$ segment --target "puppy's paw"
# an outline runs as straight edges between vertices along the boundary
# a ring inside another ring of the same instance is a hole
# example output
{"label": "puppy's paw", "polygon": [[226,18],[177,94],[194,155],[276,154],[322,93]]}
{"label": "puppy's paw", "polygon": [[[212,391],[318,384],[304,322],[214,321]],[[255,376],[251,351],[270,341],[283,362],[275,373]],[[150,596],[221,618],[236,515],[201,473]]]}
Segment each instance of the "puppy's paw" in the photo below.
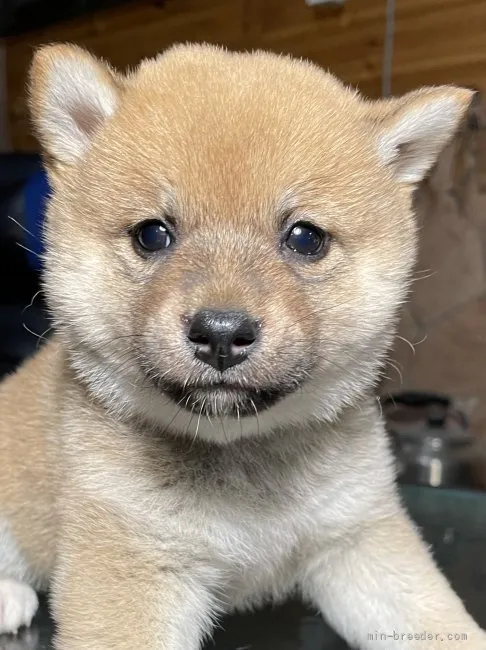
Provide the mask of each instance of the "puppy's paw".
{"label": "puppy's paw", "polygon": [[30,626],[38,607],[38,599],[34,590],[26,584],[14,580],[6,579],[0,579],[0,634],[4,634],[9,633],[16,634],[21,626]]}

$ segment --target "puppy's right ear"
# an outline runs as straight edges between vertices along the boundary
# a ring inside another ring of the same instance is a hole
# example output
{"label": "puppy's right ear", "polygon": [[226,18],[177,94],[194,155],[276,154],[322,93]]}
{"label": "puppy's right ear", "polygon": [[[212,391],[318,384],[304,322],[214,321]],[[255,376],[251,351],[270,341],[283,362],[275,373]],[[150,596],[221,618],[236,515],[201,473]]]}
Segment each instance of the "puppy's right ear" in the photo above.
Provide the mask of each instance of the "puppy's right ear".
{"label": "puppy's right ear", "polygon": [[368,118],[372,120],[378,137],[378,150],[382,163],[390,169],[398,181],[413,188],[423,179],[436,161],[443,148],[452,137],[472,100],[474,92],[468,89],[451,86],[439,86],[420,89],[407,94],[398,99],[382,100],[367,103]]}
{"label": "puppy's right ear", "polygon": [[74,45],[50,45],[42,48],[36,52],[30,69],[30,110],[38,137],[48,157],[57,163],[70,165],[82,158],[89,147],[94,134],[115,111],[119,100],[121,81],[110,67],[84,50]]}

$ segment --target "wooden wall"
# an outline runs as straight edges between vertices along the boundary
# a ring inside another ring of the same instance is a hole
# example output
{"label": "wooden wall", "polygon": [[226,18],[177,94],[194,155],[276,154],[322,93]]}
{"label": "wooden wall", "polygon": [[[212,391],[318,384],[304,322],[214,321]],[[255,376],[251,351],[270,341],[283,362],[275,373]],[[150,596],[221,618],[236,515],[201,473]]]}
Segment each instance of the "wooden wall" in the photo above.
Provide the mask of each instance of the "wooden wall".
{"label": "wooden wall", "polygon": [[[358,86],[368,95],[380,94],[382,57],[385,22],[386,0],[347,0],[344,9],[309,8],[303,0],[140,0],[113,10],[10,40],[7,44],[7,74],[9,97],[9,120],[12,143],[16,149],[30,149],[36,146],[30,134],[25,105],[25,82],[26,72],[34,47],[41,43],[60,40],[76,42],[109,59],[113,64],[122,68],[133,65],[142,57],[151,56],[174,41],[206,41],[225,44],[231,48],[264,48],[310,58],[334,72],[346,81]],[[401,93],[422,84],[452,82],[486,88],[486,0],[396,0],[397,12],[395,49],[393,67],[393,92]]]}

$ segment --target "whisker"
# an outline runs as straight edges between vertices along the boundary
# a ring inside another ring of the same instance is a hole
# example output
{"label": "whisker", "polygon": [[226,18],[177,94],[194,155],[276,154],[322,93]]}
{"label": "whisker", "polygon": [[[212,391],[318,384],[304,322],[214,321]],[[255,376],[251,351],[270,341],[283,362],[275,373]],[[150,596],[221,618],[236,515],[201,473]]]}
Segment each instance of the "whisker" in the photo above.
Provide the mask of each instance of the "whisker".
{"label": "whisker", "polygon": [[22,324],[22,325],[27,332],[28,330],[28,332],[39,340],[43,340],[45,338],[44,335],[47,332],[44,332],[44,334],[39,334],[30,329],[25,323],[24,321]]}
{"label": "whisker", "polygon": [[244,438],[243,437],[243,427],[241,419],[240,410],[238,403],[236,406],[237,414],[237,420],[240,426],[240,439]]}
{"label": "whisker", "polygon": [[195,434],[190,448],[191,449],[198,436],[202,412],[205,406],[207,400],[206,396],[202,401],[201,407],[199,413]]}
{"label": "whisker", "polygon": [[49,327],[40,335],[36,345],[37,350],[38,349],[40,345],[41,340],[46,340],[46,336],[53,328],[51,327]]}
{"label": "whisker", "polygon": [[423,275],[412,277],[410,281],[412,284],[420,281],[428,279],[431,277],[435,276],[438,272],[437,270],[433,270],[435,271],[428,269],[430,270],[419,272],[425,274]]}
{"label": "whisker", "polygon": [[8,219],[9,219],[22,229],[25,232],[32,237],[34,237],[33,233],[30,231],[25,227],[18,221],[13,217],[11,215],[7,215]]}
{"label": "whisker", "polygon": [[228,443],[228,439],[224,425],[224,422],[222,417],[219,417],[219,418],[221,425],[221,429],[222,427],[223,434],[227,443]]}
{"label": "whisker", "polygon": [[20,242],[16,242],[15,241],[16,245],[25,250],[31,254],[37,257],[41,260],[42,260],[42,256],[40,255],[36,252],[30,249],[26,246],[20,243]]}
{"label": "whisker", "polygon": [[42,292],[42,290],[38,290],[34,295],[31,300],[29,304],[23,308],[22,313],[23,314],[29,309],[33,306],[33,304],[36,299]]}
{"label": "whisker", "polygon": [[260,425],[258,411],[253,399],[250,399],[250,401],[255,411],[255,414],[257,422],[257,432],[259,436],[260,434]]}
{"label": "whisker", "polygon": [[418,341],[413,345],[417,346],[420,345],[426,341],[428,337],[427,333],[426,335],[425,333],[424,336]]}
{"label": "whisker", "polygon": [[416,352],[414,344],[410,343],[412,342],[400,335],[396,335],[396,338],[403,341],[404,342],[409,346],[412,351],[413,354],[415,355]]}
{"label": "whisker", "polygon": [[[194,406],[192,406],[191,409],[191,415],[184,433],[184,435],[188,435],[195,413],[194,412]],[[186,400],[186,409],[187,407],[187,402],[188,400]],[[190,394],[188,397],[188,399],[190,398]]]}
{"label": "whisker", "polygon": [[375,398],[379,406],[380,412],[380,417],[383,417],[383,410],[380,397],[378,394]]}
{"label": "whisker", "polygon": [[173,423],[181,412],[183,408],[181,404],[182,400],[183,402],[184,397],[183,397],[177,402],[176,407],[179,407],[178,408],[175,414],[163,430],[161,434],[163,436],[168,432]]}
{"label": "whisker", "polygon": [[403,376],[400,368],[393,362],[389,360],[385,360],[385,363],[391,367],[395,370],[399,377],[399,381],[400,385],[403,385]]}

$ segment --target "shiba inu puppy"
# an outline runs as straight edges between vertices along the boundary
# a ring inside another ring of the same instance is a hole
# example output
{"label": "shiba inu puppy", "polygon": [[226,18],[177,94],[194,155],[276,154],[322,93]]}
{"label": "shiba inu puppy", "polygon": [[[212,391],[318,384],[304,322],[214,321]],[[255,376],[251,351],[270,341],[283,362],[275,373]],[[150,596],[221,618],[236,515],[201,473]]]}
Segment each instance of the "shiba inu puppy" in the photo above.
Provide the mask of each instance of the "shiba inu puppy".
{"label": "shiba inu puppy", "polygon": [[351,646],[364,650],[425,648],[420,635],[427,630],[427,650],[485,650],[486,639],[437,568],[403,508],[395,487],[392,457],[373,390],[392,338],[397,312],[405,298],[416,249],[416,227],[411,208],[412,193],[454,131],[471,99],[470,91],[452,87],[426,88],[392,101],[367,101],[310,63],[264,53],[238,54],[207,46],[175,47],[124,76],[73,45],[46,46],[35,54],[30,83],[32,116],[43,148],[53,190],[46,225],[45,287],[56,332],[43,349],[0,386],[0,631],[9,633],[29,624],[37,606],[35,589],[49,587],[57,626],[56,647],[63,650],[197,650],[221,613],[298,593],[317,608]]}

